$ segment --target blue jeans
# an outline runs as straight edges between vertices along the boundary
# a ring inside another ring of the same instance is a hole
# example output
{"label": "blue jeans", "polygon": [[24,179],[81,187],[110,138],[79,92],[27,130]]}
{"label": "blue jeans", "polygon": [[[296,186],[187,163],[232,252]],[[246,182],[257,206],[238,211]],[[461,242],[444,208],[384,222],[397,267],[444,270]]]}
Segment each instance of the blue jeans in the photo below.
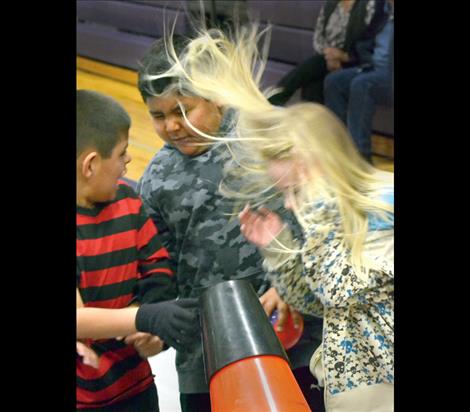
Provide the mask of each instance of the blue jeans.
{"label": "blue jeans", "polygon": [[378,101],[385,99],[391,94],[390,73],[386,70],[375,70],[359,72],[357,68],[347,68],[328,74],[324,81],[324,93],[325,105],[331,110],[346,124],[351,135],[359,151],[366,159],[370,160],[372,152],[371,142],[372,122]]}

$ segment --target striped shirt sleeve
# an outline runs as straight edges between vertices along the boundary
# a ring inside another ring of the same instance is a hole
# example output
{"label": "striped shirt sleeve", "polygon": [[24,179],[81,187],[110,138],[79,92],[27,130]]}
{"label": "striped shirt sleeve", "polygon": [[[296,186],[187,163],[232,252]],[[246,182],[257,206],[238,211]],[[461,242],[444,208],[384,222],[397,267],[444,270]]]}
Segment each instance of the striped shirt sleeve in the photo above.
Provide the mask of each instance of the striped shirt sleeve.
{"label": "striped shirt sleeve", "polygon": [[139,278],[136,285],[135,290],[136,299],[141,303],[152,303],[176,298],[176,283],[173,271],[171,270],[169,262],[169,254],[166,248],[162,244],[158,230],[151,218],[147,214],[142,204],[139,215],[139,228],[137,236],[139,259]]}

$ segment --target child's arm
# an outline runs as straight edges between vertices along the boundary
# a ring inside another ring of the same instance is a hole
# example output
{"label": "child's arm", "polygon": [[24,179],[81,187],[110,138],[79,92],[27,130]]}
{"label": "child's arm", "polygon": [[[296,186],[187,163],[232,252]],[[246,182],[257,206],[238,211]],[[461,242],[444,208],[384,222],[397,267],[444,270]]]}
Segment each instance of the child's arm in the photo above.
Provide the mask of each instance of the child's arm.
{"label": "child's arm", "polygon": [[[169,348],[160,337],[152,335],[153,334],[142,332],[137,332],[123,337],[118,337],[117,340],[124,340],[125,343],[129,345],[133,345],[134,347],[142,358],[146,358],[154,356],[165,350]],[[135,301],[127,307],[138,307],[140,306],[139,302]]]}
{"label": "child's arm", "polygon": [[97,339],[112,338],[137,332],[135,328],[135,318],[138,308],[134,307],[119,309],[88,308],[84,306],[81,296],[78,289],[76,289],[77,309],[77,339],[82,339],[86,338]]}
{"label": "child's arm", "polygon": [[198,324],[196,311],[198,304],[197,299],[182,299],[151,304],[144,304],[138,308],[132,307],[117,309],[110,309],[86,307],[79,307],[83,304],[77,291],[77,327],[77,339],[85,338],[102,339],[129,335],[138,331],[145,332],[158,336],[171,346],[180,351],[184,350],[186,346],[190,344],[196,334]]}
{"label": "child's arm", "polygon": [[137,333],[129,335],[124,339],[124,342],[129,345],[133,345],[136,350],[142,358],[146,358],[154,356],[161,352],[164,348],[164,342],[157,336],[152,335],[148,333],[141,332],[137,332]]}
{"label": "child's arm", "polygon": [[170,258],[167,249],[163,246],[158,229],[153,221],[148,215],[143,205],[142,205],[139,216],[140,228],[138,232],[139,262],[139,270],[140,276],[134,291],[137,301],[141,303],[152,303],[176,298],[177,294],[175,277],[170,265]]}
{"label": "child's arm", "polygon": [[99,364],[99,356],[88,346],[85,343],[78,341],[76,343],[76,350],[79,356],[80,355],[83,359],[83,364],[91,366],[98,370]]}
{"label": "child's arm", "polygon": [[89,308],[77,308],[77,339],[87,338],[98,339],[113,338],[119,336],[128,335],[137,332],[135,325],[135,320],[138,308],[130,307],[131,308],[115,309]]}
{"label": "child's arm", "polygon": [[[80,332],[87,335],[92,338],[96,339],[103,338],[105,334],[113,335],[110,337],[116,337],[115,332],[121,330],[129,330],[128,325],[132,326],[132,323],[128,324],[124,323],[120,326],[114,323],[112,328],[109,327],[110,322],[114,322],[110,318],[110,314],[115,316],[116,312],[122,317],[122,309],[110,309],[84,308],[81,298],[77,289],[77,308],[82,308],[77,310],[77,335],[79,335],[78,328],[78,322],[81,321]],[[126,344],[133,345],[141,357],[145,358],[156,355],[162,351],[164,343],[160,338],[149,333],[141,332],[136,332],[128,335],[124,340]],[[81,342],[77,342],[77,351],[84,359],[84,363],[96,367],[98,361],[98,357],[94,351]],[[133,304],[129,308],[137,310],[139,305]],[[93,317],[93,322],[86,318],[89,316]],[[133,319],[129,320],[122,320],[123,322],[133,322]],[[104,322],[105,326],[99,324],[100,319]]]}
{"label": "child's arm", "polygon": [[[79,355],[83,358],[83,363],[91,366],[97,369],[99,366],[99,358],[97,354],[88,346],[84,343],[77,340],[76,345],[76,350]],[[79,293],[78,288],[76,291],[76,308],[84,308],[83,302]]]}
{"label": "child's arm", "polygon": [[309,285],[302,273],[303,266],[299,255],[294,253],[282,253],[283,248],[295,250],[299,247],[292,237],[291,231],[284,223],[278,214],[265,208],[253,211],[247,205],[239,215],[242,234],[252,243],[259,247],[261,253],[265,258],[264,265],[268,272],[271,284],[281,299],[295,310],[314,316],[321,317],[323,312],[323,306],[318,299],[313,298]]}
{"label": "child's arm", "polygon": [[164,217],[165,216],[161,211],[158,203],[159,195],[156,191],[153,190],[150,177],[145,174],[139,181],[137,185],[136,191],[140,197],[143,203],[145,212],[151,219],[154,223],[158,231],[159,237],[163,245],[168,251],[170,255],[170,265],[174,271],[175,262],[173,258],[175,255],[175,247],[176,249],[174,234],[169,228],[167,222]]}

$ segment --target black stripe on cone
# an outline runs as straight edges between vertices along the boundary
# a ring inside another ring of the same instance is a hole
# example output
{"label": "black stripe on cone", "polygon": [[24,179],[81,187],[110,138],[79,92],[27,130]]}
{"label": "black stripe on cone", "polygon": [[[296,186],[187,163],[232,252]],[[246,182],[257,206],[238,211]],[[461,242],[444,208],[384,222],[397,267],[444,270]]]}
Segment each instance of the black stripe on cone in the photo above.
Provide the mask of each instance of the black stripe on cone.
{"label": "black stripe on cone", "polygon": [[269,320],[251,284],[245,280],[231,280],[209,287],[200,297],[200,309],[202,328],[202,335],[207,382],[210,382],[211,377],[218,371],[228,365],[239,360],[254,356],[265,355],[272,355],[280,357],[289,363],[286,353],[279,341]]}

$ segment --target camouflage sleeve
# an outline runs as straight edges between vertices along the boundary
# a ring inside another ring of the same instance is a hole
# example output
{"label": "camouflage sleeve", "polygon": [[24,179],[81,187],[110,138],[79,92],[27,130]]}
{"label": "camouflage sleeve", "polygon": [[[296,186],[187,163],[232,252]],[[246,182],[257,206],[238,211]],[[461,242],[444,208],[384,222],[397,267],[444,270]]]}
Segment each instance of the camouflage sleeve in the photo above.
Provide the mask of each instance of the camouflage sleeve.
{"label": "camouflage sleeve", "polygon": [[169,261],[171,270],[175,273],[175,264],[172,258],[175,254],[175,249],[174,238],[170,232],[161,212],[159,210],[157,202],[153,201],[153,192],[151,189],[151,182],[144,179],[146,175],[138,182],[137,191],[142,200],[145,212],[152,220],[156,227],[159,235],[159,239],[162,244],[167,250],[169,254]]}

